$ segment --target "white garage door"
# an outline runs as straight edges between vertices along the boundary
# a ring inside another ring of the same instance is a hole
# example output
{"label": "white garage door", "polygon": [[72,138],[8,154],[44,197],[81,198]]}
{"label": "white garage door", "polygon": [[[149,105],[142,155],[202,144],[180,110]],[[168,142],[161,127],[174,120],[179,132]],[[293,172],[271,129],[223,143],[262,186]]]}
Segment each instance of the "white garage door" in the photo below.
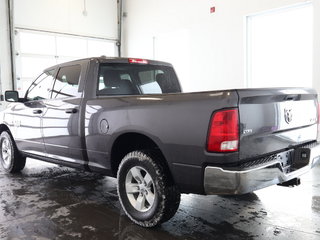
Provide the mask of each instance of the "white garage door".
{"label": "white garage door", "polygon": [[22,97],[25,92],[32,81],[40,74],[42,70],[56,64],[81,58],[101,56],[104,55],[110,57],[117,56],[117,52],[116,41],[99,38],[86,37],[82,37],[37,31],[33,31],[20,29],[15,29],[16,66],[17,88]]}

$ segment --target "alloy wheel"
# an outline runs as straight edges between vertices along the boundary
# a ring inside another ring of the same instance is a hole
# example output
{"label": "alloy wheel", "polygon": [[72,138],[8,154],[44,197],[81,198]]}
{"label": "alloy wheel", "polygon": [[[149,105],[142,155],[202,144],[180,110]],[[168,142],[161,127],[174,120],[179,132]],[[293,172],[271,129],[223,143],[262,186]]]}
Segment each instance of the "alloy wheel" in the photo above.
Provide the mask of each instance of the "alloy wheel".
{"label": "alloy wheel", "polygon": [[141,167],[135,166],[130,169],[126,175],[125,186],[126,193],[130,203],[137,211],[144,212],[148,211],[153,206],[155,199],[155,188],[153,180],[151,176],[148,171]]}
{"label": "alloy wheel", "polygon": [[9,168],[10,164],[11,164],[12,154],[12,150],[10,141],[8,139],[4,139],[2,142],[1,147],[1,152],[3,161],[3,165],[5,168]]}

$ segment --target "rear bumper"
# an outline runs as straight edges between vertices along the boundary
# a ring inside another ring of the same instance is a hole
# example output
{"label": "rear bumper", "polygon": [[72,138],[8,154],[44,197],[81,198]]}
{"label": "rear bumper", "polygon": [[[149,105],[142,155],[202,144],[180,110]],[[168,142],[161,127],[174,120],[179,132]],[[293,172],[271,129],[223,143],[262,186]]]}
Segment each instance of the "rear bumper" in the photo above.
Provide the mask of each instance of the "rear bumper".
{"label": "rear bumper", "polygon": [[242,194],[250,192],[273,185],[291,180],[307,172],[320,162],[320,143],[310,148],[310,152],[309,163],[305,166],[297,170],[286,173],[283,169],[280,161],[275,160],[271,162],[258,167],[254,167],[249,169],[237,171],[226,170],[222,168],[209,166],[205,168],[204,177],[204,188],[206,194],[216,194],[221,195],[225,194],[229,195],[236,194]]}

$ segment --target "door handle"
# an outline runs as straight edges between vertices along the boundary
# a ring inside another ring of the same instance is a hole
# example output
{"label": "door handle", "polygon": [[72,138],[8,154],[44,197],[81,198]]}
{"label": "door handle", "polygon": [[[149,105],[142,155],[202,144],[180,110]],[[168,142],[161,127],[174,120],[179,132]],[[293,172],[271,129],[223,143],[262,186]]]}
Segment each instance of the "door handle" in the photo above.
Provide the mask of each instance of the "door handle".
{"label": "door handle", "polygon": [[70,109],[66,109],[65,112],[66,113],[72,114],[77,113],[78,110],[75,108],[68,108]]}
{"label": "door handle", "polygon": [[42,112],[42,110],[40,109],[36,109],[38,110],[33,110],[33,114],[41,114]]}

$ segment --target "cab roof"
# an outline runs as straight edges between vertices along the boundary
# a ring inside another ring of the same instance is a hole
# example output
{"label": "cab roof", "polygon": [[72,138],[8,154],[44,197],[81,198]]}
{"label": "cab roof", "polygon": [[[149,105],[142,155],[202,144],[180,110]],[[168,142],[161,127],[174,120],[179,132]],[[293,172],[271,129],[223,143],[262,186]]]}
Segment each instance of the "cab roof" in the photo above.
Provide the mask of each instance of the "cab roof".
{"label": "cab roof", "polygon": [[153,60],[137,58],[128,58],[112,57],[108,57],[102,56],[100,57],[93,57],[80,59],[62,63],[44,69],[44,72],[52,70],[58,68],[58,67],[67,66],[84,63],[84,62],[88,62],[107,63],[119,63],[138,64],[146,64],[157,65],[168,66],[172,67],[172,64],[165,62]]}

